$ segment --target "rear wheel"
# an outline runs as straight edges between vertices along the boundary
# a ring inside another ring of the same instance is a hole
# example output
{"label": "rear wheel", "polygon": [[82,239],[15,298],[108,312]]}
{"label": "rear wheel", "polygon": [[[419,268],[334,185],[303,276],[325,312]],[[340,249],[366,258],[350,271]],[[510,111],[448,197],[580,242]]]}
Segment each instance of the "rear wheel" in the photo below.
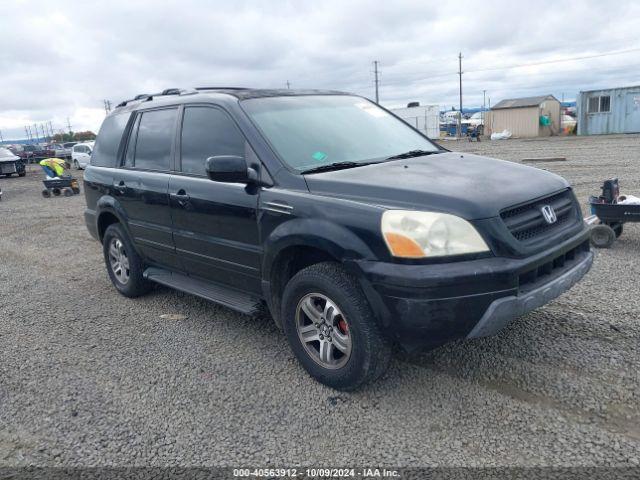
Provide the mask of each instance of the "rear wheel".
{"label": "rear wheel", "polygon": [[591,242],[595,247],[600,248],[608,248],[612,246],[615,241],[616,237],[615,231],[609,226],[604,224],[600,224],[592,227],[591,232]]}
{"label": "rear wheel", "polygon": [[148,292],[151,286],[149,282],[143,277],[144,267],[143,261],[137,253],[123,228],[120,224],[116,223],[109,226],[106,230],[103,239],[103,251],[106,267],[110,278],[113,284],[122,295],[129,297],[138,297]]}
{"label": "rear wheel", "polygon": [[609,224],[609,225],[613,230],[615,234],[616,238],[618,238],[622,235],[623,231],[623,224],[618,222],[614,223]]}
{"label": "rear wheel", "polygon": [[357,280],[336,263],[320,263],[301,270],[290,280],[285,289],[282,313],[284,331],[295,355],[309,374],[322,383],[335,389],[350,390],[377,379],[385,372],[390,362],[391,348],[389,340],[380,333],[368,301],[358,286]]}

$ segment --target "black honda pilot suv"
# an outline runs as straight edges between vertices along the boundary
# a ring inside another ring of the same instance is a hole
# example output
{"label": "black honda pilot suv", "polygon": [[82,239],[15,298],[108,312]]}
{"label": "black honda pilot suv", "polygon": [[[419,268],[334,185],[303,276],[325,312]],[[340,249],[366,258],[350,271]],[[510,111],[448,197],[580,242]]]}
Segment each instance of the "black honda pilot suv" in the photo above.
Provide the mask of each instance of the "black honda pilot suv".
{"label": "black honda pilot suv", "polygon": [[221,88],[189,89],[173,89],[123,102],[104,120],[84,179],[87,204],[85,216],[89,232],[102,243],[107,271],[116,289],[132,298],[148,292],[152,281],[199,296],[247,314],[268,310],[286,337],[295,356],[313,377],[336,389],[351,389],[378,378],[387,368],[394,343],[411,350],[435,347],[454,339],[492,335],[514,319],[551,301],[580,280],[591,267],[593,256],[578,202],[568,182],[552,173],[510,162],[447,151],[386,110],[364,98],[339,92]]}

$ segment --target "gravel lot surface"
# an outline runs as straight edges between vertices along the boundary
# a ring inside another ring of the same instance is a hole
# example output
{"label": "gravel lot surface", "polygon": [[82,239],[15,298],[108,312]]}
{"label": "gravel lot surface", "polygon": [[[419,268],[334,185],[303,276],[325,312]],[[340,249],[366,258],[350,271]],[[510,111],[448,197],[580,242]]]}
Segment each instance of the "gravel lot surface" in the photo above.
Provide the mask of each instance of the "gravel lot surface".
{"label": "gravel lot surface", "polygon": [[[640,465],[640,227],[631,224],[610,250],[599,251],[592,272],[574,289],[551,304],[519,319],[494,338],[456,342],[424,355],[396,355],[388,374],[379,382],[353,394],[339,393],[315,383],[295,361],[282,335],[270,322],[247,317],[197,298],[160,287],[144,298],[133,300],[122,297],[111,287],[103,263],[100,245],[91,239],[83,223],[84,196],[44,199],[40,196],[41,174],[33,169],[25,178],[0,179],[4,193],[0,211],[0,465],[164,465],[343,466],[348,465],[429,466],[559,465]],[[529,156],[567,156],[568,162],[534,164],[565,176],[573,183],[581,201],[597,191],[603,179],[618,175],[624,192],[640,194],[640,136],[473,142],[446,142],[447,147],[516,161]]]}

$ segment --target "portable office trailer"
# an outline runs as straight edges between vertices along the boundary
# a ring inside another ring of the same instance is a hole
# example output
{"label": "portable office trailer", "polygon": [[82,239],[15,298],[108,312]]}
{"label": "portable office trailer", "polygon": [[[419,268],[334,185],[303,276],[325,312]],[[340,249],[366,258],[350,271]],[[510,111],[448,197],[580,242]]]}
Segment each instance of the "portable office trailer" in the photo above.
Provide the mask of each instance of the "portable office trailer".
{"label": "portable office trailer", "polygon": [[494,132],[510,131],[513,137],[534,137],[555,135],[559,133],[561,128],[560,103],[552,94],[541,96],[520,98],[503,100],[491,108],[491,111],[486,114],[485,125],[485,134],[490,135]]}
{"label": "portable office trailer", "polygon": [[585,135],[627,133],[640,133],[640,86],[584,91],[579,93],[577,104],[578,114],[578,135]]}
{"label": "portable office trailer", "polygon": [[413,106],[408,106],[405,108],[400,108],[390,109],[390,111],[401,118],[407,123],[419,130],[430,138],[435,139],[439,138],[439,105],[425,105],[423,106],[412,104]]}

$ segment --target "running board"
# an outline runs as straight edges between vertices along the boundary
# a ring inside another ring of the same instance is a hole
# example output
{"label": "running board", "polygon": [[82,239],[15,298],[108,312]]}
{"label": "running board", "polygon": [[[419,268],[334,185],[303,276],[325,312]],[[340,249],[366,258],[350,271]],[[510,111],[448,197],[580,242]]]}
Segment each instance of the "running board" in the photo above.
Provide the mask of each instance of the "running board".
{"label": "running board", "polygon": [[258,314],[261,308],[261,300],[256,296],[250,295],[232,288],[208,282],[179,273],[157,268],[147,268],[142,275],[149,280],[205,299],[219,304],[247,315],[254,315]]}

